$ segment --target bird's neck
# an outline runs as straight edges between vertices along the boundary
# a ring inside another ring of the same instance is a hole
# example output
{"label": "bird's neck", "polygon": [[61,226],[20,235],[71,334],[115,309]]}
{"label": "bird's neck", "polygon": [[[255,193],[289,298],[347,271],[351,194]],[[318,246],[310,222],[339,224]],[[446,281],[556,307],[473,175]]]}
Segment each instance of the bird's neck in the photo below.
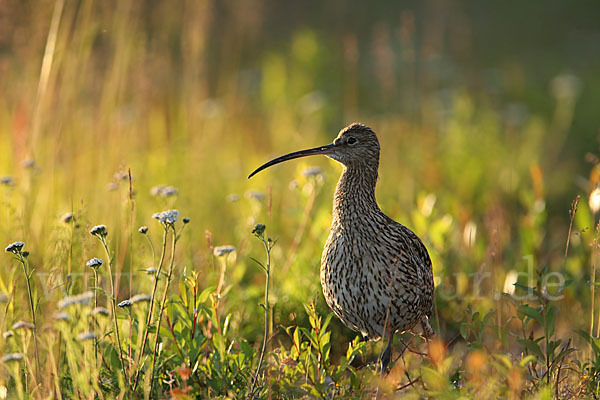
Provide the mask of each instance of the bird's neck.
{"label": "bird's neck", "polygon": [[377,167],[373,168],[352,166],[345,166],[337,185],[333,205],[333,216],[335,221],[342,222],[361,216],[368,216],[370,212],[379,211],[375,196],[375,188],[377,180]]}

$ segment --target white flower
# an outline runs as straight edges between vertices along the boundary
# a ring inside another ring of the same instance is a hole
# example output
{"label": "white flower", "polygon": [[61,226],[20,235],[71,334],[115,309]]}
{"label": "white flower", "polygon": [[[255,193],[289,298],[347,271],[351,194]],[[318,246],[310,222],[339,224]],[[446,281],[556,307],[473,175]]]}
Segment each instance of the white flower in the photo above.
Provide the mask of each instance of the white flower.
{"label": "white flower", "polygon": [[77,338],[78,341],[82,341],[91,340],[95,338],[97,336],[92,332],[83,332],[78,335]]}
{"label": "white flower", "polygon": [[107,229],[105,225],[96,225],[90,230],[90,234],[92,235],[99,236],[106,236],[107,234]]}
{"label": "white flower", "polygon": [[178,210],[168,210],[153,214],[153,218],[158,220],[161,223],[166,225],[170,225],[177,221],[180,214]]}
{"label": "white flower", "polygon": [[60,220],[65,223],[68,223],[72,221],[74,217],[74,215],[72,212],[68,212],[61,216]]}
{"label": "white flower", "polygon": [[103,307],[97,307],[92,310],[92,315],[96,316],[96,315],[100,314],[101,315],[107,316],[110,314],[108,310],[109,309],[107,309]]}
{"label": "white flower", "polygon": [[155,274],[157,270],[155,269],[157,268],[150,267],[143,270],[146,274],[152,275]]}
{"label": "white flower", "polygon": [[54,320],[65,321],[69,320],[69,315],[65,312],[58,312],[53,315]]}
{"label": "white flower", "polygon": [[119,307],[122,308],[130,307],[132,304],[132,303],[130,299],[128,299],[126,300],[122,301],[116,305]]}
{"label": "white flower", "polygon": [[6,252],[11,252],[15,254],[20,253],[25,244],[25,243],[21,241],[17,241],[7,246],[5,249]]}
{"label": "white flower", "polygon": [[35,160],[31,159],[26,159],[21,162],[21,166],[26,169],[32,169],[36,168],[36,164]]}
{"label": "white flower", "polygon": [[303,175],[306,177],[322,175],[322,168],[315,166],[314,166],[306,168],[303,172]]}
{"label": "white flower", "polygon": [[8,330],[4,332],[3,331],[3,335],[2,333],[4,339],[6,339],[11,337],[15,334],[14,333],[12,330]]}
{"label": "white flower", "polygon": [[236,202],[240,200],[240,195],[236,193],[233,193],[226,196],[226,201],[231,203]]}
{"label": "white flower", "polygon": [[151,297],[150,295],[144,294],[138,294],[133,296],[129,299],[129,300],[131,304],[134,304],[140,302],[146,302],[150,301]]}
{"label": "white flower", "polygon": [[22,360],[24,356],[23,355],[22,353],[7,353],[9,354],[5,354],[0,360],[1,362],[5,363],[13,361],[18,361]]}
{"label": "white flower", "polygon": [[218,257],[223,256],[235,251],[236,249],[235,247],[230,245],[225,245],[227,246],[218,246],[214,248],[213,254]]}
{"label": "white flower", "polygon": [[82,304],[87,305],[94,296],[94,293],[91,291],[86,291],[86,292],[73,296],[69,296],[62,299],[57,303],[58,309],[63,309],[76,304]]}
{"label": "white flower", "polygon": [[249,190],[245,192],[245,196],[248,198],[253,199],[259,201],[263,201],[265,197],[265,194],[259,191],[253,190]]}
{"label": "white flower", "polygon": [[148,227],[146,226],[141,226],[138,230],[138,232],[142,234],[146,234],[148,231]]}
{"label": "white flower", "polygon": [[93,268],[97,268],[103,265],[103,261],[101,259],[97,258],[93,258],[86,262],[86,266],[89,267]]}
{"label": "white flower", "polygon": [[8,186],[13,186],[14,184],[14,179],[10,176],[5,176],[0,178],[0,184]]}
{"label": "white flower", "polygon": [[179,191],[175,187],[171,186],[163,185],[158,185],[151,188],[151,195],[153,196],[168,197],[172,196],[177,195]]}
{"label": "white flower", "polygon": [[25,329],[34,329],[35,326],[31,323],[30,322],[21,320],[12,325],[12,330]]}

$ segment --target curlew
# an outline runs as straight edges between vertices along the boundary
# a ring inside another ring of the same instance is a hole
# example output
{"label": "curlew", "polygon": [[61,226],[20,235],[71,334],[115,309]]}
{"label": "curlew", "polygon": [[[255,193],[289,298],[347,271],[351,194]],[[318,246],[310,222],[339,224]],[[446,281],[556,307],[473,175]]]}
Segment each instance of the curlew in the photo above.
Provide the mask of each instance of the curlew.
{"label": "curlew", "polygon": [[341,163],[343,170],[335,191],[331,229],[322,254],[320,275],[322,288],[327,304],[346,326],[361,333],[369,339],[388,338],[388,343],[381,357],[383,375],[392,356],[393,336],[395,332],[412,331],[418,327],[426,338],[433,334],[429,319],[432,315],[434,286],[431,261],[426,248],[418,236],[405,226],[395,221],[382,212],[375,199],[375,188],[378,176],[380,146],[374,131],[361,124],[355,123],[341,130],[332,144],[290,153],[267,162],[250,174],[249,178],[266,168],[284,161],[311,155],[325,155]]}

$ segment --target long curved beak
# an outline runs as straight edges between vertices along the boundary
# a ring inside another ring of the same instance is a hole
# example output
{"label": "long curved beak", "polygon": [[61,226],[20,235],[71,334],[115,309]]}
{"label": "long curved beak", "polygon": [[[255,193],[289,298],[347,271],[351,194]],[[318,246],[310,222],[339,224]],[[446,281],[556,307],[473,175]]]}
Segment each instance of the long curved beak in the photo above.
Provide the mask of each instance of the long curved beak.
{"label": "long curved beak", "polygon": [[297,158],[314,155],[327,155],[333,153],[334,147],[333,143],[326,145],[304,150],[293,152],[276,158],[262,165],[250,174],[247,179],[249,179],[256,174],[261,171],[273,165],[286,161]]}

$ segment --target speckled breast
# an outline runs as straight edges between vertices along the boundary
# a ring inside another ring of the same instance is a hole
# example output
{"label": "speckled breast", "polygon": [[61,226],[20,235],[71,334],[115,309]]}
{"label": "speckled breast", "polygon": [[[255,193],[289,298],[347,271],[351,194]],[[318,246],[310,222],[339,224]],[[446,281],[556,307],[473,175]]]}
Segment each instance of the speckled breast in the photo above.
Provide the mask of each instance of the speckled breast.
{"label": "speckled breast", "polygon": [[409,330],[417,323],[423,314],[421,286],[423,286],[423,276],[415,264],[409,251],[403,251],[399,247],[402,243],[384,226],[370,233],[349,229],[332,229],[323,252],[321,262],[321,282],[324,296],[329,307],[349,328],[360,332],[372,339],[381,337],[387,325],[393,331]]}

